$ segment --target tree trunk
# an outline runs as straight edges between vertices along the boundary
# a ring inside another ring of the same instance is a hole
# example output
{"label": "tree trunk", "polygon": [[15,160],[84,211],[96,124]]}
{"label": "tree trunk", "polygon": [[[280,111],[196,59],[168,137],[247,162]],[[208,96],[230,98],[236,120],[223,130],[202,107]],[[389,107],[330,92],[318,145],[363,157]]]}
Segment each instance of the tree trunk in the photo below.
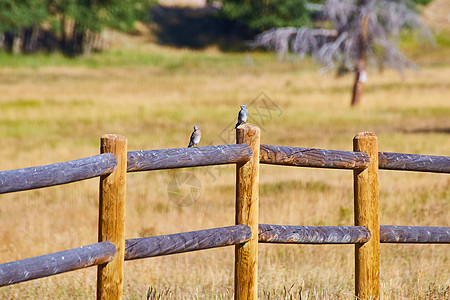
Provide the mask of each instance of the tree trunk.
{"label": "tree trunk", "polygon": [[70,42],[68,42],[67,53],[67,54],[72,55],[76,55],[82,53],[83,49],[84,39],[84,30],[80,27],[78,22],[76,20],[73,25],[72,34],[70,40]]}
{"label": "tree trunk", "polygon": [[22,52],[23,40],[24,34],[24,30],[22,29],[20,29],[18,33],[14,35],[12,45],[12,53],[15,54],[21,54]]}
{"label": "tree trunk", "polygon": [[4,49],[5,43],[5,36],[3,32],[0,32],[0,51]]}
{"label": "tree trunk", "polygon": [[362,70],[359,69],[359,66],[358,69],[356,73],[352,96],[351,106],[356,106],[360,104],[363,93],[363,89],[364,83],[366,79],[366,75],[365,68]]}
{"label": "tree trunk", "polygon": [[36,51],[37,50],[39,34],[40,33],[40,29],[38,25],[34,25],[29,28],[26,29],[25,32],[23,44],[23,52],[28,53],[32,53]]}
{"label": "tree trunk", "polygon": [[86,30],[83,34],[82,49],[82,55],[85,56],[90,56],[92,52],[93,48],[94,41],[95,39],[96,33],[93,32],[89,30]]}
{"label": "tree trunk", "polygon": [[61,48],[63,52],[65,52],[67,45],[66,25],[65,19],[65,15],[63,13],[60,18],[61,36]]}
{"label": "tree trunk", "polygon": [[38,46],[38,41],[40,33],[40,29],[38,25],[36,25],[32,27],[31,40],[30,39],[29,49],[27,49],[31,52],[35,52],[37,50]]}
{"label": "tree trunk", "polygon": [[360,104],[363,92],[363,87],[366,80],[366,63],[367,59],[368,37],[368,19],[369,1],[361,1],[361,8],[362,12],[361,14],[360,31],[358,39],[358,63],[355,76],[355,80],[353,88],[351,106],[355,106]]}

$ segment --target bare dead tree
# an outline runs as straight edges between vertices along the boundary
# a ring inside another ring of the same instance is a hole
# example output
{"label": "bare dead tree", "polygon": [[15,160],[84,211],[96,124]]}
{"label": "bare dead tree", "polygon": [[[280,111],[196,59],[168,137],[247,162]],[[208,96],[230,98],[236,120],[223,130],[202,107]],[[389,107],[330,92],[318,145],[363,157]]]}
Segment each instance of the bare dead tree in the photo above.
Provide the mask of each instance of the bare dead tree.
{"label": "bare dead tree", "polygon": [[253,48],[261,46],[275,51],[281,56],[285,55],[289,50],[303,58],[307,54],[324,66],[322,71],[328,71],[335,68],[339,73],[352,71],[355,75],[351,105],[354,106],[360,103],[363,90],[363,85],[366,80],[366,67],[368,63],[382,69],[387,67],[402,71],[406,68],[416,68],[415,64],[403,55],[398,48],[401,30],[408,27],[414,32],[431,40],[431,33],[427,26],[422,22],[414,2],[407,0],[327,0],[323,8],[323,13],[331,22],[333,29],[313,29],[305,27],[299,28],[278,28],[269,30],[257,35],[250,44]]}

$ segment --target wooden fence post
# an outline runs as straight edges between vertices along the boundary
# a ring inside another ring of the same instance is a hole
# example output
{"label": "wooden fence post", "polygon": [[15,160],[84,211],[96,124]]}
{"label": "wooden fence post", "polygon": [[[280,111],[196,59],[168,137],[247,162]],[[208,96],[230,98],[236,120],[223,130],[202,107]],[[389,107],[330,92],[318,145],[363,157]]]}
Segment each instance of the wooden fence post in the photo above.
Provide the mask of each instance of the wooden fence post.
{"label": "wooden fence post", "polygon": [[355,245],[355,293],[358,299],[380,299],[380,236],[379,213],[379,193],[378,170],[378,146],[377,137],[372,133],[368,132],[364,132],[356,135],[353,140],[353,150],[366,153],[370,159],[369,167],[365,169],[354,170],[354,208],[355,226],[366,226],[371,231],[371,238],[367,243]]}
{"label": "wooden fence post", "polygon": [[242,163],[237,163],[236,176],[236,225],[242,224],[247,225],[252,229],[252,238],[247,242],[242,244],[236,245],[235,252],[235,299],[244,300],[257,300],[257,295],[258,241],[258,217],[259,195],[259,166],[260,144],[260,130],[257,126],[248,123],[243,125],[238,126],[236,132],[236,139],[238,144],[244,143],[249,145],[253,152],[252,156],[248,162]]}
{"label": "wooden fence post", "polygon": [[116,256],[111,262],[104,264],[98,266],[97,281],[97,299],[122,299],[123,293],[123,284],[124,262],[125,238],[124,234],[125,222],[126,180],[127,164],[127,139],[119,135],[107,134],[101,137],[101,153],[110,153],[114,154],[117,160],[117,167],[114,172],[108,175],[104,175],[100,177],[99,203],[99,228],[98,238],[99,242],[104,241],[110,241],[116,246],[117,252]]}

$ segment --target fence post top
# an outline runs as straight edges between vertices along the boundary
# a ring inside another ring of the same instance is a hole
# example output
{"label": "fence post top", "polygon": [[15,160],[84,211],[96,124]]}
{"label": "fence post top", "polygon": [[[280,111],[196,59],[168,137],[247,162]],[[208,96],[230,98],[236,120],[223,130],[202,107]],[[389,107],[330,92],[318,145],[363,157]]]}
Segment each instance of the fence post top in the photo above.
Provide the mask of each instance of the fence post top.
{"label": "fence post top", "polygon": [[122,136],[123,135],[113,134],[105,134],[103,135],[102,135],[101,139],[111,139],[126,140],[126,137]]}
{"label": "fence post top", "polygon": [[[249,123],[244,123],[246,124],[239,125],[236,129],[236,143],[238,144],[245,143],[250,145],[253,149],[254,153],[258,152],[258,156],[259,156],[260,146],[260,128],[253,124]],[[256,150],[252,145],[255,143],[259,144]]]}
{"label": "fence post top", "polygon": [[244,123],[246,124],[242,124],[237,127],[236,130],[258,130],[259,132],[260,128],[259,127],[251,123]]}
{"label": "fence post top", "polygon": [[365,132],[361,132],[355,135],[354,139],[358,139],[368,137],[375,137],[376,139],[376,134],[372,132],[366,131]]}

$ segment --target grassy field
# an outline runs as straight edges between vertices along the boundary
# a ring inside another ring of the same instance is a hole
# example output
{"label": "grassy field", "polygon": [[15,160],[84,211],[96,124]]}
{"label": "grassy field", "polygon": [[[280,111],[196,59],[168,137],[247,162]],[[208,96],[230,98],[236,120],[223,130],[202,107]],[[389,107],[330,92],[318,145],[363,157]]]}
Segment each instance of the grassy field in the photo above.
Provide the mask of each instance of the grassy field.
{"label": "grassy field", "polygon": [[[0,146],[1,152],[0,171],[75,159],[98,154],[99,138],[107,132],[127,136],[129,150],[186,147],[193,125],[200,126],[203,136],[200,145],[222,144],[235,134],[229,126],[235,119],[240,105],[252,103],[262,91],[280,109],[263,119],[261,142],[267,144],[346,150],[352,150],[352,138],[360,131],[373,131],[378,135],[380,151],[450,156],[450,47],[409,50],[421,67],[419,71],[408,71],[403,76],[391,71],[369,74],[362,106],[349,108],[352,76],[337,78],[332,74],[319,74],[314,63],[292,59],[279,63],[274,55],[266,53],[222,53],[214,49],[202,51],[177,50],[132,41],[132,46],[87,58],[71,59],[53,55],[14,57],[0,54]],[[232,225],[234,221],[234,166],[223,166],[183,170],[137,173],[128,175],[126,237],[131,238]],[[0,263],[54,252],[97,242],[98,178],[93,180],[40,190],[2,195],[0,199]],[[295,225],[353,225],[352,171],[311,169],[262,165],[260,176],[260,223]],[[353,246],[300,246],[260,245],[259,290],[261,299],[298,299],[301,292],[302,299],[353,299]],[[233,247],[129,262],[125,266],[125,299],[143,299],[150,287],[164,298],[183,299],[231,299],[233,294]],[[382,299],[448,299],[450,292],[450,252],[447,245],[381,245]],[[380,224],[438,226],[450,226],[450,180],[449,175],[380,171]],[[96,267],[0,289],[0,299],[91,299],[95,297]],[[202,184],[202,197],[192,205],[180,206],[170,201],[167,190],[170,179],[181,173],[193,173]],[[249,113],[257,118],[255,105]]]}

